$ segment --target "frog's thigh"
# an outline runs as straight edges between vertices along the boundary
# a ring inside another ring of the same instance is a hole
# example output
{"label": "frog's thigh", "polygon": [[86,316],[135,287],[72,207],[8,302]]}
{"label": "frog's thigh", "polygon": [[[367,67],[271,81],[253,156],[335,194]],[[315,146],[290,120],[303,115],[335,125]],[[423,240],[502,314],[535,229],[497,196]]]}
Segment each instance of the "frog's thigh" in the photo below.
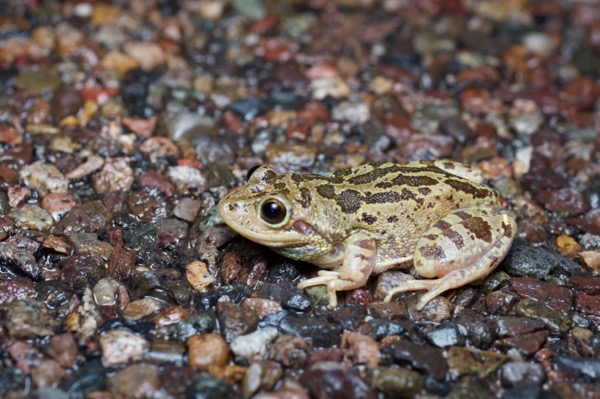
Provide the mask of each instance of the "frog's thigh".
{"label": "frog's thigh", "polygon": [[317,285],[326,285],[329,301],[329,307],[334,307],[338,304],[336,295],[337,291],[349,290],[361,287],[365,285],[375,265],[376,255],[376,241],[364,234],[358,234],[354,235],[349,238],[344,255],[343,263],[341,267],[334,272],[328,271],[324,271],[320,272],[318,277],[313,278],[302,281],[297,287],[301,289]]}
{"label": "frog's thigh", "polygon": [[516,224],[513,218],[505,214],[497,213],[486,208],[472,208],[453,212],[439,221],[418,241],[415,251],[414,263],[416,271],[424,278],[438,278],[430,280],[425,279],[408,281],[388,292],[384,301],[388,301],[397,293],[424,289],[430,291],[421,297],[417,305],[417,309],[422,309],[427,302],[449,289],[457,288],[485,277],[499,264],[508,251],[516,232]]}
{"label": "frog's thigh", "polygon": [[487,276],[502,259],[508,250],[516,232],[516,224],[512,218],[505,214],[499,213],[485,207],[479,207],[455,211],[443,218],[434,225],[417,242],[414,255],[414,263],[415,269],[420,276],[427,278],[442,277],[454,271],[463,271],[463,284],[477,280]]}

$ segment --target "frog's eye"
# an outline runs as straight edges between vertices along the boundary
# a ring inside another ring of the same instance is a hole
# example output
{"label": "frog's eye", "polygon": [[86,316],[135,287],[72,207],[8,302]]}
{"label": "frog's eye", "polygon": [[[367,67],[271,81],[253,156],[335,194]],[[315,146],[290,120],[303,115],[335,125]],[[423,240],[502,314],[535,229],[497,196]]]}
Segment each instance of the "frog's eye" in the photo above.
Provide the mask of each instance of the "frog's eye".
{"label": "frog's eye", "polygon": [[260,216],[263,221],[270,225],[274,227],[279,227],[284,225],[288,221],[290,217],[291,211],[287,203],[283,198],[273,197],[269,197],[262,201],[259,207],[260,209]]}

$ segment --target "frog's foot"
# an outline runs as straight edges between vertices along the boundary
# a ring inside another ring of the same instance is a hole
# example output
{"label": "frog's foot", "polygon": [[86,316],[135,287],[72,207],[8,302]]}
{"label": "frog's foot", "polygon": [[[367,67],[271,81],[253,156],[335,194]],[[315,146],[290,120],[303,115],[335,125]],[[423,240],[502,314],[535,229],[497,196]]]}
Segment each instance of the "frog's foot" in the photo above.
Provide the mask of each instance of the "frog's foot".
{"label": "frog's foot", "polygon": [[337,306],[337,292],[336,287],[342,285],[339,283],[343,283],[343,280],[339,278],[340,273],[335,271],[323,270],[318,272],[318,277],[311,278],[303,281],[296,286],[300,289],[304,289],[309,287],[321,285],[325,285],[327,288],[328,297],[329,301],[329,307],[333,308],[333,307]]}
{"label": "frog's foot", "polygon": [[317,285],[326,285],[329,302],[328,308],[334,308],[337,304],[337,291],[351,290],[365,285],[375,265],[375,261],[376,249],[375,240],[361,233],[349,238],[345,252],[342,266],[337,271],[323,270],[318,273],[318,277],[311,278],[301,282],[297,288],[302,289]]}
{"label": "frog's foot", "polygon": [[464,272],[461,270],[457,270],[437,279],[417,280],[411,280],[404,282],[399,286],[388,291],[384,299],[384,302],[390,302],[395,295],[399,293],[422,290],[427,290],[428,292],[421,296],[416,306],[417,310],[421,311],[429,301],[450,289],[460,287],[464,285]]}

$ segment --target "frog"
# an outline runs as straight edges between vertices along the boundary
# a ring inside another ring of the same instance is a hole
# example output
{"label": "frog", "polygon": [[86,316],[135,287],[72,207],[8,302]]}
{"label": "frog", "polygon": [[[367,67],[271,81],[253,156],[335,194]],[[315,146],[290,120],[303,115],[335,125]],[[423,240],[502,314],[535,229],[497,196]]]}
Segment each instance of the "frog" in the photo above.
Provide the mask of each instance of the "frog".
{"label": "frog", "polygon": [[498,192],[484,183],[481,171],[458,162],[446,160],[427,160],[404,163],[386,162],[369,163],[323,175],[306,173],[278,173],[269,165],[259,166],[248,175],[246,184],[230,191],[218,203],[217,210],[224,223],[244,237],[291,259],[308,262],[319,267],[318,275],[304,280],[297,285],[301,289],[316,286],[325,286],[330,309],[337,306],[337,292],[364,287],[371,276],[396,268],[412,268],[414,277],[385,292],[384,302],[389,302],[400,292],[425,291],[415,306],[420,312],[429,301],[443,293],[484,279],[499,265],[509,251],[517,231],[515,216],[505,208]]}

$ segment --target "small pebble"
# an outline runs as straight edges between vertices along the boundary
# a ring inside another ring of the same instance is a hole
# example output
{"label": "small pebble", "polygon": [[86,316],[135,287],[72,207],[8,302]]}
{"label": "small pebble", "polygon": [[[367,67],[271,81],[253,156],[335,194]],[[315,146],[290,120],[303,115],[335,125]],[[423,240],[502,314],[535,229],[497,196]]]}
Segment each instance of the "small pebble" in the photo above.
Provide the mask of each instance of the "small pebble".
{"label": "small pebble", "polygon": [[111,365],[127,364],[135,361],[141,359],[150,346],[149,342],[140,336],[126,330],[117,330],[111,330],[101,335],[99,340],[101,352],[104,364]]}
{"label": "small pebble", "polygon": [[219,334],[212,334],[192,335],[187,341],[189,365],[195,369],[201,371],[205,371],[212,367],[224,367],[229,361],[229,355],[227,343],[225,341]]}
{"label": "small pebble", "polygon": [[240,336],[236,338],[231,342],[230,347],[233,353],[236,355],[247,359],[260,358],[266,353],[267,345],[275,339],[278,335],[277,329],[273,327],[264,327],[266,328],[259,329],[249,334]]}

